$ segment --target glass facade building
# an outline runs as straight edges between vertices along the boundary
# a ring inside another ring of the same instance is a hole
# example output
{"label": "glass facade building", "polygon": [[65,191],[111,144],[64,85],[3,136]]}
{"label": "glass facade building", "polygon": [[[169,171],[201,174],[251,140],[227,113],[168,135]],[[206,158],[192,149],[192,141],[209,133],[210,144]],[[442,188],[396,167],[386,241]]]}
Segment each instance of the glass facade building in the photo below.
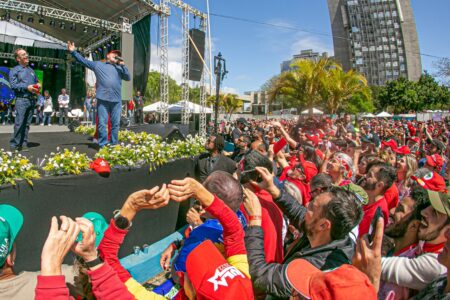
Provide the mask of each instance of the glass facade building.
{"label": "glass facade building", "polygon": [[328,0],[336,61],[344,66],[345,70],[353,69],[365,75],[370,85],[383,85],[388,81],[403,77],[416,81],[420,76],[422,71],[419,47],[415,23],[410,0]]}

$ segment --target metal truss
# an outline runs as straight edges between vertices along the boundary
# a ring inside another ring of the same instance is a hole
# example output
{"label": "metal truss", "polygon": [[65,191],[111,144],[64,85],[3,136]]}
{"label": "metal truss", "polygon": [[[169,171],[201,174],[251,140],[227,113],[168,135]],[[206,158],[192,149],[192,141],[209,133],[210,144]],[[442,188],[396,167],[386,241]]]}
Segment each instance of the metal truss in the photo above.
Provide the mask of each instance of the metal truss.
{"label": "metal truss", "polygon": [[66,67],[66,73],[65,84],[65,88],[68,94],[70,95],[71,85],[71,66],[72,62],[71,59],[71,55],[69,54],[67,54]]}
{"label": "metal truss", "polygon": [[168,0],[169,3],[175,6],[184,10],[185,9],[190,13],[197,17],[199,17],[202,19],[206,19],[208,15],[194,8],[181,0]]}
{"label": "metal truss", "polygon": [[[159,13],[163,13],[163,10],[162,10],[160,5],[158,5],[152,1],[150,0],[140,0],[141,2],[145,4],[149,7],[154,11]],[[145,17],[144,15],[142,18]]]}
{"label": "metal truss", "polygon": [[94,42],[86,47],[82,50],[82,53],[87,54],[93,51],[95,51],[95,49],[103,45],[107,42],[112,39],[114,34],[110,34]]}
{"label": "metal truss", "polygon": [[170,14],[170,9],[167,4],[169,0],[161,0],[160,5],[162,13],[160,13],[160,74],[160,122],[166,125],[169,121],[169,113],[168,109],[169,97],[169,90],[168,81],[169,77],[168,72],[168,18]]}
{"label": "metal truss", "polygon": [[131,33],[131,26],[116,23],[97,18],[63,10],[41,5],[29,3],[13,0],[0,0],[0,9],[15,11],[31,14],[37,14],[41,16],[82,24],[93,27],[102,28],[106,29],[110,31],[119,32],[127,32]]}
{"label": "metal truss", "polygon": [[[199,103],[201,107],[200,110],[199,131],[199,135],[205,137],[207,132],[206,133],[206,128],[207,118],[205,109],[206,107],[206,100],[207,90],[206,83],[207,73],[205,70],[205,66],[204,66],[201,77],[200,94],[200,103]],[[208,19],[207,18],[203,18],[202,20],[201,18],[200,28],[205,32],[206,32]],[[208,53],[206,50],[204,54]]]}
{"label": "metal truss", "polygon": [[188,124],[190,119],[189,102],[189,67],[190,69],[189,60],[189,11],[185,6],[182,10],[182,32],[183,36],[182,63],[182,95],[183,105],[182,109],[181,120],[182,124]]}
{"label": "metal truss", "polygon": [[[29,60],[35,62],[42,62],[54,64],[65,64],[67,60],[48,57],[33,56],[29,56]],[[14,53],[10,53],[0,52],[0,58],[11,59],[15,60],[15,56]]]}

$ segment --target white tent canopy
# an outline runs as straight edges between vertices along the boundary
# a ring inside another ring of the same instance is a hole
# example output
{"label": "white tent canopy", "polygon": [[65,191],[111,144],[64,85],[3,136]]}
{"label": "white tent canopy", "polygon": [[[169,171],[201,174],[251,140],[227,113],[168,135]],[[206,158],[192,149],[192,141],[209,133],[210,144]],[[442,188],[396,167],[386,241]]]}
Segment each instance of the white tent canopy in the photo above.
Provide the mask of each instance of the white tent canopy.
{"label": "white tent canopy", "polygon": [[368,114],[363,114],[362,117],[365,118],[375,118],[376,116],[375,115],[371,113],[366,113]]}
{"label": "white tent canopy", "polygon": [[[168,105],[169,113],[174,114],[181,113],[184,103],[184,101],[180,101],[175,104]],[[161,101],[145,106],[143,109],[144,112],[159,112]],[[201,106],[192,102],[187,101],[189,102],[188,103],[189,112],[195,114],[199,114],[201,111]],[[205,113],[210,114],[213,112],[211,108],[205,107]]]}
{"label": "white tent canopy", "polygon": [[[318,109],[314,108],[313,109],[313,114],[316,115],[321,115],[324,113]],[[303,115],[309,114],[309,109],[305,110],[300,113]]]}
{"label": "white tent canopy", "polygon": [[47,38],[34,32],[20,27],[10,22],[4,21],[0,21],[0,37],[3,43],[4,42],[16,45],[34,47],[43,48],[62,49],[66,48],[50,39]]}
{"label": "white tent canopy", "polygon": [[382,117],[380,118],[386,117],[390,117],[394,116],[384,111],[376,115],[376,117]]}

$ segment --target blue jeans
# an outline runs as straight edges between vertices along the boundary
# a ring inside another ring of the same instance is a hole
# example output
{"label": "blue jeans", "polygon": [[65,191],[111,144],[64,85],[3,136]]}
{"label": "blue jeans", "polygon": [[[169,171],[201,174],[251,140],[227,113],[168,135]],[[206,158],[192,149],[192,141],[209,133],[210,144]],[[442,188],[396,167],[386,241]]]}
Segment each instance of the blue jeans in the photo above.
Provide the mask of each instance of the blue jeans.
{"label": "blue jeans", "polygon": [[111,123],[112,126],[111,131],[111,144],[114,145],[118,144],[118,133],[120,124],[121,108],[121,102],[114,102],[97,99],[98,125],[98,138],[99,146],[102,147],[108,144],[107,126],[108,122],[108,115],[110,115]]}
{"label": "blue jeans", "polygon": [[33,117],[33,113],[35,106],[36,101],[26,98],[17,98],[15,104],[15,108],[16,114],[14,126],[14,132],[12,137],[10,141],[10,147],[15,148],[25,146],[27,146],[29,128]]}
{"label": "blue jeans", "polygon": [[51,124],[51,118],[52,112],[45,112],[44,115],[44,125],[48,125]]}

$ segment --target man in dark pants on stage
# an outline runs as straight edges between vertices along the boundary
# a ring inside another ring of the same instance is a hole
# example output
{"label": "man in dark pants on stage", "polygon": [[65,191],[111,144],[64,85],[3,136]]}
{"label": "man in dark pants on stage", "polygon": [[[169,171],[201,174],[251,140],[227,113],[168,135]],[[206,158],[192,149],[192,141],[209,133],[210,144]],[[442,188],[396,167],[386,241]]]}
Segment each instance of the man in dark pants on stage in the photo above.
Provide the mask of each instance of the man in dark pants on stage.
{"label": "man in dark pants on stage", "polygon": [[136,95],[134,100],[135,106],[136,124],[144,124],[143,110],[144,106],[144,100],[142,96],[140,91],[138,91],[137,90]]}
{"label": "man in dark pants on stage", "polygon": [[29,128],[32,120],[33,114],[37,99],[37,95],[41,87],[38,81],[34,70],[28,66],[29,62],[28,53],[23,49],[20,48],[15,51],[15,58],[18,63],[18,65],[11,70],[9,76],[9,80],[16,97],[15,104],[16,115],[13,135],[10,141],[10,149],[14,151],[22,151],[27,150],[28,136]]}
{"label": "man in dark pants on stage", "polygon": [[97,109],[98,115],[99,146],[103,147],[109,143],[106,128],[108,120],[108,113],[110,116],[112,126],[111,133],[111,144],[114,145],[118,143],[118,133],[120,124],[121,110],[121,94],[122,80],[129,81],[131,78],[128,70],[123,61],[123,60],[116,58],[121,56],[120,50],[114,50],[107,53],[107,62],[95,61],[89,61],[76,51],[74,43],[69,41],[68,46],[69,51],[75,59],[86,67],[92,70],[96,76],[97,81],[96,86]]}

